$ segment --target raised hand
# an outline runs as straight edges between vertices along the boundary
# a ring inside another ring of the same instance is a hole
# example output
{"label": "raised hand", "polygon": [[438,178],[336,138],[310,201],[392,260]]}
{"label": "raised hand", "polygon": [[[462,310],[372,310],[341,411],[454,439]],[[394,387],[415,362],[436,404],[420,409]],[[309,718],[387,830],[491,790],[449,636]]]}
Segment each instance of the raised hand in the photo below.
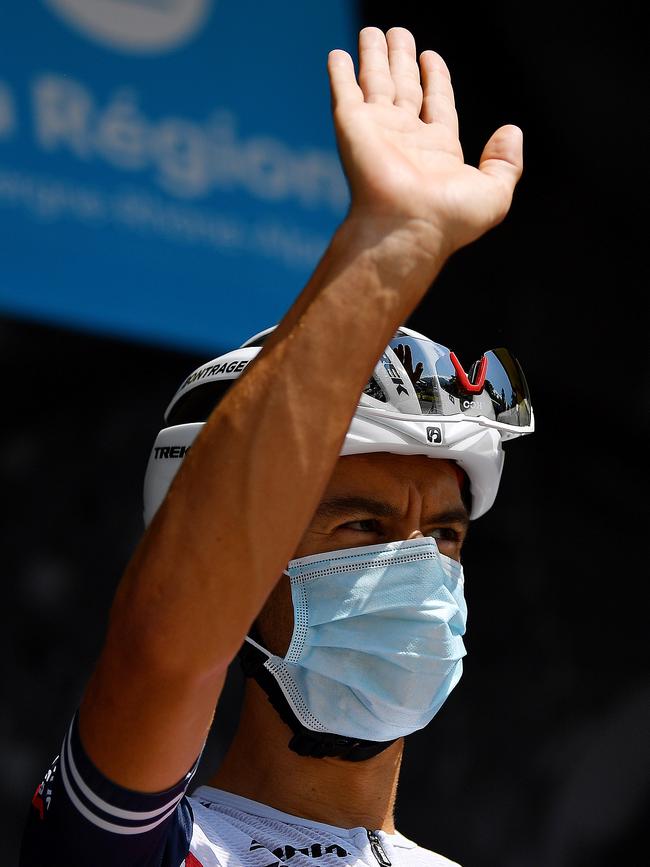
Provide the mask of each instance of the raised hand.
{"label": "raised hand", "polygon": [[498,128],[485,145],[478,168],[465,164],[458,134],[458,122],[450,76],[442,57],[430,50],[424,51],[417,61],[414,37],[407,29],[394,28],[385,33],[369,26],[359,33],[359,68],[357,77],[351,56],[342,50],[331,51],[328,62],[334,121],[342,163],[352,191],[351,217],[419,224],[418,231],[432,246],[432,252],[449,254],[482,234],[505,217],[522,170],[522,134],[517,127],[509,125]]}

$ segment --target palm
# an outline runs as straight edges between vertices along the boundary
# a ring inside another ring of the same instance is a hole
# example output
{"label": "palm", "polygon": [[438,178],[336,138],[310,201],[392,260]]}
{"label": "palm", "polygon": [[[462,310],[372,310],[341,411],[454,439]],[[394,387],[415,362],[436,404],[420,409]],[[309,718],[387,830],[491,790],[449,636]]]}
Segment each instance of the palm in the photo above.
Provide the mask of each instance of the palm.
{"label": "palm", "polygon": [[448,133],[447,129],[439,125],[427,124],[401,107],[365,103],[338,118],[339,141],[355,196],[362,198],[390,199],[400,192],[421,195],[423,180],[429,185],[439,175],[445,177],[463,168],[463,159],[459,144]]}
{"label": "palm", "polygon": [[478,169],[465,164],[458,136],[458,125],[449,75],[442,59],[432,52],[423,52],[418,69],[413,38],[409,32],[396,27],[385,36],[379,30],[368,28],[360,33],[358,82],[349,55],[334,51],[330,57],[330,72],[337,137],[342,160],[351,188],[353,209],[367,213],[427,221],[439,233],[445,234],[453,249],[466,244],[500,221],[507,213],[515,184],[521,172],[520,137],[515,127],[502,127],[488,142]]}

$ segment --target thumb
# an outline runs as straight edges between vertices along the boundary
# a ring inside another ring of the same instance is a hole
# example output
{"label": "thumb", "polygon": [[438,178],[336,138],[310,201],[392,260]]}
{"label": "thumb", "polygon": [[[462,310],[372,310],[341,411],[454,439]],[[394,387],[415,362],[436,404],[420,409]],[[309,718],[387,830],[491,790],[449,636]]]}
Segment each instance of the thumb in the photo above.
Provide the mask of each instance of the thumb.
{"label": "thumb", "polygon": [[479,162],[480,171],[500,182],[511,197],[517,182],[521,176],[523,168],[523,133],[519,127],[512,125],[505,125],[496,130],[486,144]]}

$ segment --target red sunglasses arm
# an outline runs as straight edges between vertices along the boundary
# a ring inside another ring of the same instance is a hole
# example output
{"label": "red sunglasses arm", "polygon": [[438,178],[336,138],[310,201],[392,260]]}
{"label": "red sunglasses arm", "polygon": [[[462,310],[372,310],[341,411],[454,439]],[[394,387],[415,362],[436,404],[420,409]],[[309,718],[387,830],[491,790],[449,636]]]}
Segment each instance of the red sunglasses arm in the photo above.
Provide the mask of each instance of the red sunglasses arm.
{"label": "red sunglasses arm", "polygon": [[482,356],[477,373],[475,377],[475,382],[471,383],[460,362],[454,352],[450,352],[450,358],[456,372],[461,389],[469,394],[479,394],[483,389],[486,377],[488,358],[484,355]]}

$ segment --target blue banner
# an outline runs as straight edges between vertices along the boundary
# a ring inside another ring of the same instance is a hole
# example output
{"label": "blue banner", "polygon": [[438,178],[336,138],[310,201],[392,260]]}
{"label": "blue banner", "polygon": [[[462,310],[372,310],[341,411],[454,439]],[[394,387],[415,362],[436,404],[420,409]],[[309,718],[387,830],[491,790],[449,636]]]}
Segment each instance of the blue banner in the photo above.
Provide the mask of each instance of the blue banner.
{"label": "blue banner", "polygon": [[302,288],[348,206],[348,191],[337,157],[330,111],[326,64],[328,50],[338,46],[353,52],[357,32],[356,3],[337,0],[310,3],[208,0],[23,0],[4,9],[0,40],[0,311],[201,351],[230,347],[280,318]]}

